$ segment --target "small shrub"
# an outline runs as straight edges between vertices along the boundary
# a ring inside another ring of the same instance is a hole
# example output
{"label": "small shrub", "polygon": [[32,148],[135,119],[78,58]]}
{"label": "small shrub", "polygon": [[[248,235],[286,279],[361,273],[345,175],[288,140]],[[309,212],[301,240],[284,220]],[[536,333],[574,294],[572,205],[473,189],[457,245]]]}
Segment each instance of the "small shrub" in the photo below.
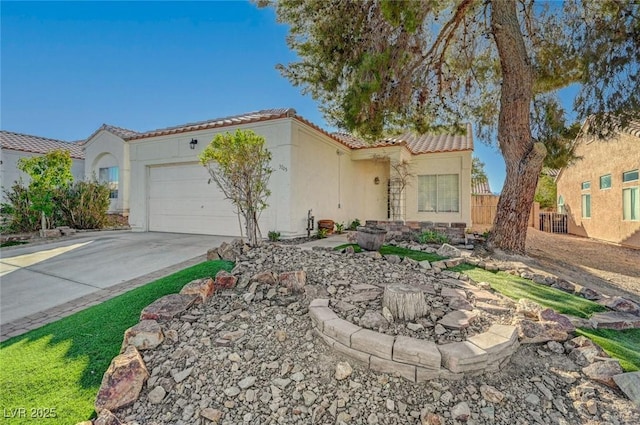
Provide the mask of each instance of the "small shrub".
{"label": "small shrub", "polygon": [[78,229],[98,229],[104,227],[107,223],[108,217],[107,213],[110,202],[110,190],[109,185],[95,181],[80,181],[75,183],[67,188],[59,190],[54,197],[61,216],[61,220],[68,226]]}
{"label": "small shrub", "polygon": [[22,182],[17,182],[10,189],[5,191],[6,198],[8,203],[2,203],[2,213],[7,219],[6,231],[11,232],[33,232],[39,230],[41,226],[41,213],[33,209],[32,195],[28,187],[22,184]]}
{"label": "small shrub", "polygon": [[335,225],[336,229],[336,233],[338,234],[342,234],[344,231],[345,224],[343,223],[336,223]]}
{"label": "small shrub", "polygon": [[328,235],[328,229],[324,228],[318,228],[317,233],[316,235],[317,239],[323,239],[327,237]]}
{"label": "small shrub", "polygon": [[276,231],[269,231],[268,234],[268,239],[273,242],[276,242],[280,240],[281,234],[280,232]]}
{"label": "small shrub", "polygon": [[432,243],[439,244],[448,243],[450,239],[445,235],[439,232],[435,231],[426,231],[418,236],[418,241],[422,244],[427,244]]}
{"label": "small shrub", "polygon": [[361,224],[360,219],[356,218],[349,224],[348,229],[354,231],[358,229],[356,228],[361,226]]}

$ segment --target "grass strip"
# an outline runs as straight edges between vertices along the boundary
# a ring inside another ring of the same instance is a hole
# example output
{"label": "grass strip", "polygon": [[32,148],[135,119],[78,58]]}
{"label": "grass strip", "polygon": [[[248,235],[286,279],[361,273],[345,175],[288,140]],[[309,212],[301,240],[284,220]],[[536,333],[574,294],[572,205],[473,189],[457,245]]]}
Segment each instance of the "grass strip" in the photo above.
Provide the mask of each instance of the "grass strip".
{"label": "grass strip", "polygon": [[[383,245],[378,252],[383,255],[396,255],[400,257],[407,257],[418,261],[422,261],[426,260],[432,262],[442,260],[446,258],[436,254],[419,251],[388,245]],[[357,244],[344,244],[334,248],[334,250],[340,251],[348,247],[353,247],[355,252],[358,253],[362,252],[361,247]]]}
{"label": "grass strip", "polygon": [[25,408],[25,417],[13,417],[11,424],[31,424],[39,421],[31,417],[32,409],[55,409],[55,418],[45,419],[48,424],[73,424],[90,418],[94,413],[93,404],[103,376],[111,361],[120,351],[124,331],[138,322],[141,310],[155,300],[165,295],[178,292],[187,283],[196,279],[213,276],[221,269],[231,270],[232,263],[221,261],[207,261],[165,277],[67,317],[6,341],[0,344],[0,403],[6,415]]}
{"label": "grass strip", "polygon": [[598,345],[610,356],[619,360],[621,367],[627,372],[640,371],[640,329],[615,330],[611,329],[587,329],[581,328],[576,330],[577,333],[588,338]]}
{"label": "grass strip", "polygon": [[606,307],[585,299],[554,288],[536,283],[530,280],[502,272],[492,272],[466,264],[462,264],[450,270],[461,272],[467,275],[476,282],[486,281],[496,291],[515,300],[525,298],[535,302],[544,307],[551,308],[557,312],[583,318],[587,318],[598,312],[607,311]]}

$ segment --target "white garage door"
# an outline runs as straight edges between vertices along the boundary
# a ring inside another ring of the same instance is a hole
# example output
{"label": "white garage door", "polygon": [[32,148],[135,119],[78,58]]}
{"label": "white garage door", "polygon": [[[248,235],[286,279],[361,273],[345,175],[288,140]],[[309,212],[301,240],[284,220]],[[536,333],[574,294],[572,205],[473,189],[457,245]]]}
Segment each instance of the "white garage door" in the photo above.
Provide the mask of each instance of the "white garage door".
{"label": "white garage door", "polygon": [[238,221],[233,205],[225,199],[215,183],[208,184],[209,175],[206,169],[199,163],[149,167],[149,230],[152,231],[233,236],[239,235]]}

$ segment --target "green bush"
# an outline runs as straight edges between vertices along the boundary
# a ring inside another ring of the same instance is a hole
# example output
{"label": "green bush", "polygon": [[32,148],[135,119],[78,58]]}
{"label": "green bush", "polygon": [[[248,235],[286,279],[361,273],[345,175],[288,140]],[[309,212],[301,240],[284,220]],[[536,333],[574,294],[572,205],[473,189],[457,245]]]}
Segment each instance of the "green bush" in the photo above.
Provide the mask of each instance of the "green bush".
{"label": "green bush", "polygon": [[338,234],[342,234],[344,231],[345,226],[344,223],[336,223],[335,225],[336,229],[336,233]]}
{"label": "green bush", "polygon": [[276,231],[269,231],[268,234],[268,239],[273,242],[276,242],[280,240],[281,234],[280,232]]}
{"label": "green bush", "polygon": [[22,182],[17,182],[12,186],[10,190],[5,190],[5,195],[8,202],[2,204],[2,214],[7,218],[6,231],[11,232],[32,232],[41,229],[41,213],[33,209],[32,195],[28,187],[22,184]]}
{"label": "green bush", "polygon": [[361,223],[359,219],[357,218],[356,218],[349,224],[348,229],[353,231],[357,230],[357,227],[361,226]]}
{"label": "green bush", "polygon": [[327,237],[328,235],[328,229],[324,228],[318,228],[317,233],[316,235],[317,239],[323,239]]}
{"label": "green bush", "polygon": [[110,190],[109,185],[95,181],[80,181],[75,183],[67,188],[59,190],[55,195],[55,200],[60,217],[61,222],[73,228],[80,229],[98,229],[104,227],[108,219],[107,213],[110,203]]}
{"label": "green bush", "polygon": [[436,243],[438,244],[449,243],[449,238],[445,235],[439,232],[435,231],[426,231],[419,235],[418,236],[418,241],[422,244]]}

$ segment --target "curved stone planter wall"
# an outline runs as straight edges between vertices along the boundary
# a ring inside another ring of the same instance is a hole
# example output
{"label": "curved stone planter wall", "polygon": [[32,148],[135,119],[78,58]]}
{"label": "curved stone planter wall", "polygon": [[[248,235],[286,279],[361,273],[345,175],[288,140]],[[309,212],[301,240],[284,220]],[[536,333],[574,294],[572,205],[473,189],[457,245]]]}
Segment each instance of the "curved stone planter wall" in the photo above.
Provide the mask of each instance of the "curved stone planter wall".
{"label": "curved stone planter wall", "polygon": [[316,299],[309,305],[309,313],[318,336],[335,350],[367,365],[371,370],[399,375],[412,382],[422,382],[436,378],[459,379],[466,375],[477,375],[487,371],[495,371],[509,361],[510,357],[519,346],[517,328],[513,326],[501,325],[492,325],[487,332],[470,337],[466,341],[438,345],[433,342],[402,336],[388,335],[362,328],[338,317],[336,313],[330,308],[328,299]]}

